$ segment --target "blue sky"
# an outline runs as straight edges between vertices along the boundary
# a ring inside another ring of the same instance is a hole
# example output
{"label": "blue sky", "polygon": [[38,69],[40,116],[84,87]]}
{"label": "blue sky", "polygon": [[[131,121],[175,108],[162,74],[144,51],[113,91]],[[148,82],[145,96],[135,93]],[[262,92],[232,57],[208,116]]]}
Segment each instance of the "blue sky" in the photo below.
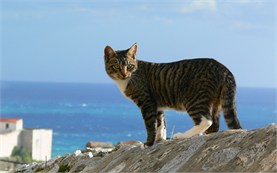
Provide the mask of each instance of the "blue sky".
{"label": "blue sky", "polygon": [[199,57],[213,57],[227,66],[234,74],[237,80],[237,85],[241,87],[277,87],[277,69],[276,18],[277,2],[273,0],[182,0],[139,0],[120,0],[109,1],[105,0],[1,0],[1,14],[0,18],[1,24],[1,80],[24,81],[76,82],[97,83],[113,83],[106,74],[104,69],[103,50],[106,45],[110,45],[115,49],[126,49],[136,42],[138,43],[138,49],[137,58],[145,61],[166,62]]}

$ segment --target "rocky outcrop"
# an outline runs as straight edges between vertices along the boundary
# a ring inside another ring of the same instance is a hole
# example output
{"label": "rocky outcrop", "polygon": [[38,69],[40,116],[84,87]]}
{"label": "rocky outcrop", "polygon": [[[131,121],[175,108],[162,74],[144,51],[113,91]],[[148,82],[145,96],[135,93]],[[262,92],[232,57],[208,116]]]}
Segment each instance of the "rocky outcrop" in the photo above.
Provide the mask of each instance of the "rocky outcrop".
{"label": "rocky outcrop", "polygon": [[99,147],[97,152],[94,148],[89,148],[85,150],[76,152],[44,163],[28,165],[18,170],[18,172],[50,172],[54,173],[59,172],[144,172],[277,172],[277,157],[276,138],[277,125],[273,124],[265,128],[257,129],[248,131],[244,130],[230,130],[202,136],[198,136],[182,140],[171,140],[160,143],[148,148],[143,148],[141,144],[137,142],[124,142],[110,148],[110,150],[102,150]]}

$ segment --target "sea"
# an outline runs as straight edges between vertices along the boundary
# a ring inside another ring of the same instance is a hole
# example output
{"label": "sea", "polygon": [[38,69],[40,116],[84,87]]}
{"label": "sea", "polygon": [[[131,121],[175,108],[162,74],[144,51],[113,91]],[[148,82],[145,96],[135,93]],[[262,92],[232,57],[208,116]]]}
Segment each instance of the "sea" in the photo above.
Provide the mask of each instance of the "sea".
{"label": "sea", "polygon": [[[115,84],[60,83],[32,82],[21,82],[1,81],[0,86],[0,116],[6,118],[22,118],[24,122],[24,128],[49,128],[53,129],[52,157],[54,158],[58,156],[73,152],[80,149],[85,149],[87,142],[94,141],[109,142],[115,144],[120,141],[137,140],[144,142],[146,138],[146,132],[143,120],[140,111],[134,103],[122,95]],[[237,92],[237,110],[239,118],[243,128],[251,130],[264,127],[277,121],[277,88],[248,88],[238,87]],[[183,132],[189,129],[193,126],[193,122],[186,112],[182,112],[170,111],[166,111],[167,129],[167,136],[170,137],[172,130],[175,132]],[[221,114],[220,131],[228,129]]]}

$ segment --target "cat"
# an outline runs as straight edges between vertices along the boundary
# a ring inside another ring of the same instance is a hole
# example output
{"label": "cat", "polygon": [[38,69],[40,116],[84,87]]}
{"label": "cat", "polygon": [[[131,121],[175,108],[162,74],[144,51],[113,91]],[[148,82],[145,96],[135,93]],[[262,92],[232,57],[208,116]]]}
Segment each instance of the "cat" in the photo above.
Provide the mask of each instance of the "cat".
{"label": "cat", "polygon": [[146,146],[151,146],[156,142],[162,140],[166,140],[166,123],[164,110],[169,109],[173,109],[179,111],[186,111],[194,122],[194,126],[189,130],[184,133],[178,133],[174,135],[174,139],[179,139],[188,138],[198,134],[217,132],[219,129],[219,118],[221,109],[223,110],[226,123],[230,129],[242,129],[236,111],[236,103],[235,99],[236,93],[236,83],[233,75],[225,66],[213,59],[205,58],[182,60],[177,62],[165,63],[157,63],[142,61],[136,59],[137,43],[136,43],[126,50],[115,51],[109,46],[105,46],[104,53],[105,68],[109,77],[114,80],[119,89],[124,96],[130,99],[140,108],[144,121],[147,132],[147,139],[145,143]]}

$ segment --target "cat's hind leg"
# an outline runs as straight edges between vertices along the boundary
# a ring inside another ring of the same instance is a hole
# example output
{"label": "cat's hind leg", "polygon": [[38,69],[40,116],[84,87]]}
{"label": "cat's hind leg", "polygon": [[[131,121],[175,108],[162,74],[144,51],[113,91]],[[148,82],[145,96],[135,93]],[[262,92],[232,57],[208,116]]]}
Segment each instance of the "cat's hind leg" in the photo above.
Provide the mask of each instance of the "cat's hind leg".
{"label": "cat's hind leg", "polygon": [[200,123],[197,124],[192,128],[184,133],[178,133],[174,135],[174,139],[182,139],[191,137],[200,134],[198,135],[202,135],[212,124],[212,121],[203,116],[201,116],[201,120]]}
{"label": "cat's hind leg", "polygon": [[219,102],[219,101],[215,102],[214,102],[213,106],[212,115],[212,119],[213,123],[212,124],[205,132],[207,134],[217,132],[219,131],[219,122],[220,114],[221,106]]}
{"label": "cat's hind leg", "polygon": [[157,129],[155,141],[157,142],[161,141],[166,140],[166,124],[165,115],[163,111],[158,111],[157,116]]}

